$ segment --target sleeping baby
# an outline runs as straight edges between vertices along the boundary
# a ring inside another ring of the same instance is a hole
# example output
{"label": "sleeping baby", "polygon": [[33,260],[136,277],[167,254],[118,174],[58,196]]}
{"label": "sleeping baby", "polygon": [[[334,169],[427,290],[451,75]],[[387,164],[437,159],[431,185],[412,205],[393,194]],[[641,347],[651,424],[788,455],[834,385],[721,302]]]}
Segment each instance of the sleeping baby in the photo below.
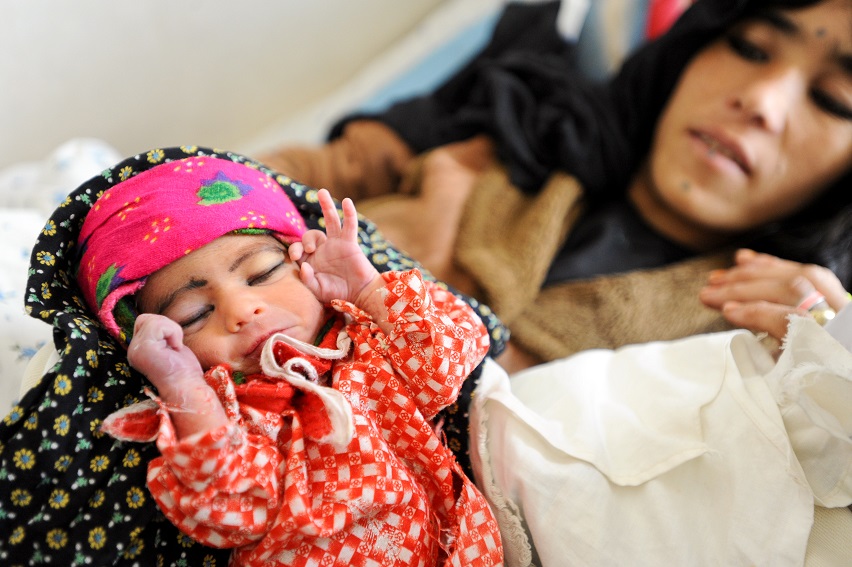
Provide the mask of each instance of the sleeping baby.
{"label": "sleeping baby", "polygon": [[488,333],[468,304],[422,277],[418,271],[377,273],[357,243],[357,213],[351,201],[343,201],[343,223],[327,190],[317,192],[327,231],[306,231],[301,216],[279,186],[258,170],[226,159],[194,157],[164,164],[126,179],[101,195],[82,226],[79,281],[89,304],[109,330],[128,346],[128,359],[157,388],[157,396],[111,415],[101,428],[119,439],[156,442],[162,455],[148,465],[148,486],[159,507],[181,531],[205,545],[232,549],[234,565],[501,565],[502,549],[496,522],[486,502],[443,443],[433,417],[453,401],[466,377],[488,352]]}

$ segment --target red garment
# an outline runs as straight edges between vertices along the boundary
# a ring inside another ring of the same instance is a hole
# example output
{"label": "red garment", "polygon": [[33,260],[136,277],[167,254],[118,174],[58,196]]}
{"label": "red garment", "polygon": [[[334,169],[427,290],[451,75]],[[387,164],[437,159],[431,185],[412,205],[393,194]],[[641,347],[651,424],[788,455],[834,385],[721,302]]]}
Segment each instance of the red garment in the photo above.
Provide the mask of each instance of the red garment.
{"label": "red garment", "polygon": [[[342,323],[318,349],[291,339],[264,349],[264,376],[252,377],[246,385],[235,386],[227,367],[211,368],[206,377],[218,394],[231,418],[230,425],[177,442],[167,411],[161,411],[157,444],[163,456],[150,463],[148,481],[152,494],[171,521],[196,540],[217,547],[235,547],[231,563],[237,565],[473,566],[502,564],[502,549],[497,522],[483,497],[466,476],[428,421],[455,399],[466,376],[484,357],[488,348],[488,332],[467,304],[413,272],[386,273],[385,302],[394,331],[387,337],[365,312],[346,302],[333,301]],[[269,398],[254,408],[243,401],[253,396],[254,400]],[[330,382],[323,368],[331,360]]]}

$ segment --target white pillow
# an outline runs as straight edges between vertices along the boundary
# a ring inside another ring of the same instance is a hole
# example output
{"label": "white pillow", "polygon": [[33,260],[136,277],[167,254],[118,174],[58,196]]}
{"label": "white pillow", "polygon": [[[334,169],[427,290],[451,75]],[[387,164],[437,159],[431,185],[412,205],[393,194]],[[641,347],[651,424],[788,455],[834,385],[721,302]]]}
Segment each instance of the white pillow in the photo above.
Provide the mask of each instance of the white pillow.
{"label": "white pillow", "polygon": [[45,323],[28,316],[24,309],[25,291],[30,253],[37,236],[45,225],[44,215],[36,209],[0,209],[0,375],[2,382],[0,389],[0,414],[6,415],[17,400],[21,380],[29,360],[41,346],[51,339],[51,327]]}
{"label": "white pillow", "polygon": [[[852,421],[847,418],[852,393],[852,354],[809,318],[793,318],[782,357],[775,363],[754,334],[743,331],[701,335],[676,341],[639,344],[616,350],[589,350],[508,376],[493,361],[483,369],[470,413],[471,455],[476,483],[494,509],[501,532],[507,564],[523,566],[600,565],[852,565],[849,504],[852,499]],[[836,507],[840,513],[826,513],[814,504]]]}

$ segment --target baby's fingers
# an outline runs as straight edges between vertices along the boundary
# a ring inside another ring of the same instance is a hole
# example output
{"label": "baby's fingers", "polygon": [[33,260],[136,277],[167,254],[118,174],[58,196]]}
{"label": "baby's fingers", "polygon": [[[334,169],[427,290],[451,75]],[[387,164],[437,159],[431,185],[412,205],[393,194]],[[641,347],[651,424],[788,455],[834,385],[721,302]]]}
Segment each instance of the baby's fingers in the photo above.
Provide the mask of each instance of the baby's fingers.
{"label": "baby's fingers", "polygon": [[[183,335],[181,327],[175,322],[160,315],[152,314],[141,314],[137,319],[134,330],[134,335],[128,347],[128,362],[135,368],[147,376],[157,386],[172,373],[184,355],[185,350],[182,343]],[[180,367],[190,366],[194,358],[190,356],[192,360]]]}
{"label": "baby's fingers", "polygon": [[342,238],[347,241],[357,241],[358,220],[357,215],[357,211],[352,200],[346,197],[342,202],[343,215],[343,221]]}
{"label": "baby's fingers", "polygon": [[291,260],[297,262],[304,259],[307,256],[314,253],[317,249],[327,238],[324,232],[317,230],[310,230],[304,234],[301,241],[291,244],[288,248],[288,255]]}
{"label": "baby's fingers", "polygon": [[329,237],[338,237],[341,231],[340,222],[340,217],[333,199],[330,194],[326,189],[320,189],[317,194],[318,200],[322,210],[326,226],[326,232]]}
{"label": "baby's fingers", "polygon": [[181,327],[175,322],[163,316],[155,314],[140,314],[137,318],[134,327],[134,338],[131,342],[131,346],[136,346],[143,345],[150,348],[152,344],[157,345],[163,345],[176,351],[182,344],[183,335]]}
{"label": "baby's fingers", "polygon": [[296,242],[289,245],[287,251],[289,259],[294,262],[298,262],[302,257],[305,254],[303,242]]}
{"label": "baby's fingers", "polygon": [[299,276],[301,280],[308,289],[316,295],[318,291],[318,285],[313,267],[308,263],[302,263],[299,268]]}

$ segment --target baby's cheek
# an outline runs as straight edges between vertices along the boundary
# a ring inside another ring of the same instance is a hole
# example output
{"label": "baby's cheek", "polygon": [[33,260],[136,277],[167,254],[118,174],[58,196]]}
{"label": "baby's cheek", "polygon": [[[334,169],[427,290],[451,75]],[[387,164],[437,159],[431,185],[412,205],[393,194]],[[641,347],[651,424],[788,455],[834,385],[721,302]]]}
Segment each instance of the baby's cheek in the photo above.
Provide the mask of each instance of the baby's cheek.
{"label": "baby's cheek", "polygon": [[194,354],[205,373],[210,367],[222,362],[222,355],[215,359],[212,352],[216,349],[204,345],[206,341],[196,335],[184,336],[183,344]]}

